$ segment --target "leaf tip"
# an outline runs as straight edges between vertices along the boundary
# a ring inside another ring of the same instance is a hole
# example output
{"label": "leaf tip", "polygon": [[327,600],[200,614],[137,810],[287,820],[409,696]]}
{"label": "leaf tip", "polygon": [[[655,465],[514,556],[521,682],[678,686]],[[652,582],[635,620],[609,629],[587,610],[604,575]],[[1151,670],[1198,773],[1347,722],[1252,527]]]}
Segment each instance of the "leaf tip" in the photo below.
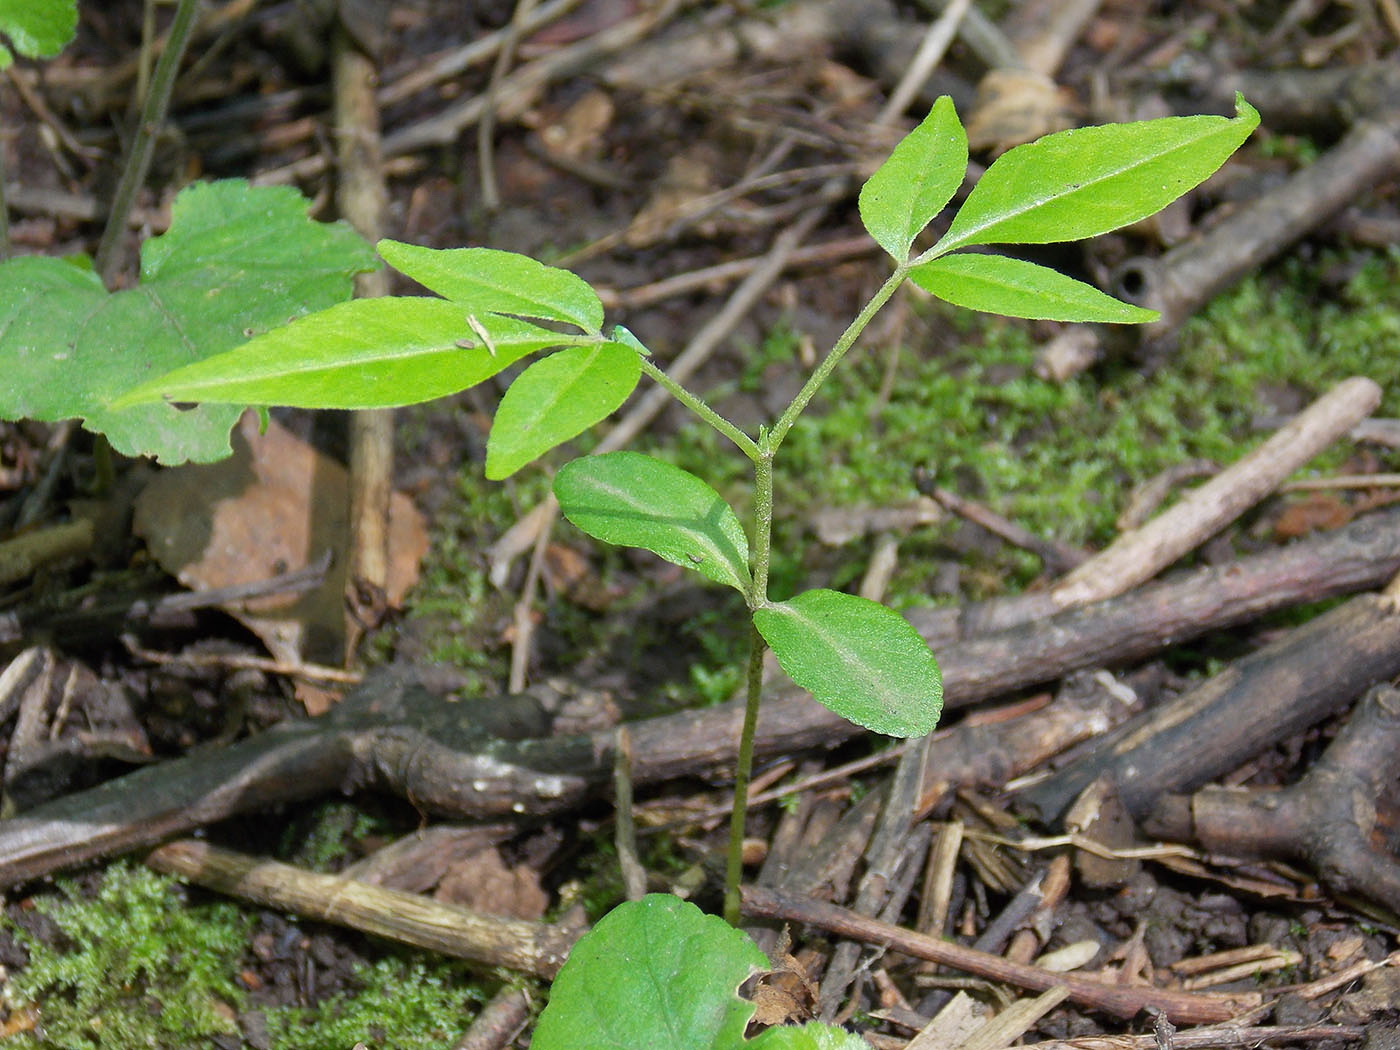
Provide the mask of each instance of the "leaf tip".
{"label": "leaf tip", "polygon": [[1243,92],[1237,90],[1235,94],[1236,119],[1242,120],[1248,124],[1251,131],[1260,123],[1261,118],[1259,112],[1246,99]]}

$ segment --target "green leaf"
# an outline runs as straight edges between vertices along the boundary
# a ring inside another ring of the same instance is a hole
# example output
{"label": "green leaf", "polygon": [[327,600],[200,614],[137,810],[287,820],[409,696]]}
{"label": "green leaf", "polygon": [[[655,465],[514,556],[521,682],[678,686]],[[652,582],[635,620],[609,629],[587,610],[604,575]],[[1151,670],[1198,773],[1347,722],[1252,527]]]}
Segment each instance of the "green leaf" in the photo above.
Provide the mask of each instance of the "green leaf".
{"label": "green leaf", "polygon": [[1061,242],[1095,236],[1150,216],[1213,174],[1258,125],[1259,114],[1238,94],[1235,118],[1212,116],[1172,117],[1063,131],[1014,148],[1000,157],[983,174],[932,253],[938,256],[972,244]]}
{"label": "green leaf", "polygon": [[566,349],[530,365],[509,387],[497,410],[488,441],[485,474],[488,479],[503,480],[556,445],[573,438],[617,409],[631,393],[640,378],[641,364],[635,351],[615,341]]}
{"label": "green leaf", "polygon": [[754,610],[754,623],[789,677],[835,713],[868,729],[894,736],[907,737],[924,735],[936,725],[942,706],[942,678],[933,654],[916,630],[897,612],[866,599],[832,590],[818,589]]}
{"label": "green leaf", "polygon": [[800,1027],[784,1026],[770,1028],[742,1046],[747,1050],[869,1050],[870,1044],[860,1037],[845,1030],[816,1022],[811,1022]]}
{"label": "green leaf", "polygon": [[577,341],[582,337],[564,336],[518,319],[490,314],[470,319],[460,304],[428,297],[384,297],[346,302],[280,327],[228,352],[163,375],[123,394],[116,404],[163,399],[183,402],[287,405],[308,408],[363,409],[411,404],[458,392],[484,380],[532,352]]}
{"label": "green leaf", "polygon": [[628,329],[621,325],[615,325],[612,330],[611,335],[612,340],[629,347],[638,354],[644,357],[652,357],[651,351]]}
{"label": "green leaf", "polygon": [[588,284],[572,272],[549,266],[521,254],[485,248],[432,249],[385,239],[376,246],[382,258],[394,268],[439,295],[462,304],[475,313],[492,312],[572,324],[592,335],[600,334],[604,313],[599,297]]}
{"label": "green leaf", "polygon": [[556,476],[553,487],[565,517],[588,535],[612,544],[644,548],[669,561],[694,570],[716,582],[747,592],[750,582],[747,537],[735,513],[714,489],[697,477],[677,467],[638,453],[622,451],[577,459],[565,465]]}
{"label": "green leaf", "polygon": [[[76,0],[0,0],[0,34],[8,37],[15,50],[26,57],[39,58],[55,56],[73,39],[77,22]],[[0,69],[6,68],[13,62],[13,54],[0,44]]]}
{"label": "green leaf", "polygon": [[715,1050],[744,1047],[743,1032],[756,1007],[737,996],[736,989],[747,977],[768,967],[768,960],[744,933],[672,895],[653,894],[618,906],[575,944],[552,987],[549,1000],[530,1039],[533,1050]]}
{"label": "green leaf", "polygon": [[889,157],[862,187],[858,200],[860,216],[870,236],[898,262],[903,263],[917,234],[937,215],[952,198],[964,178],[968,161],[967,137],[949,96],[939,97],[928,116],[897,145]]}
{"label": "green leaf", "polygon": [[965,308],[1023,318],[1084,322],[1143,323],[1158,319],[1158,312],[1121,302],[1094,287],[1046,267],[1028,261],[991,254],[956,253],[912,268],[908,278],[936,297]]}
{"label": "green leaf", "polygon": [[89,429],[105,433],[117,451],[131,455],[154,454],[164,462],[209,461],[229,454],[229,431],[242,409],[218,406],[182,412],[164,403],[114,409],[112,398],[145,379],[222,352],[305,311],[321,309],[350,296],[353,274],[375,266],[371,250],[347,225],[314,223],[305,214],[310,203],[290,187],[251,187],[241,180],[190,185],[175,198],[169,232],[144,243],[140,284],[110,295],[91,271],[55,258],[18,258],[0,264],[0,365],[6,378],[0,385],[0,417],[51,420],[81,417]]}

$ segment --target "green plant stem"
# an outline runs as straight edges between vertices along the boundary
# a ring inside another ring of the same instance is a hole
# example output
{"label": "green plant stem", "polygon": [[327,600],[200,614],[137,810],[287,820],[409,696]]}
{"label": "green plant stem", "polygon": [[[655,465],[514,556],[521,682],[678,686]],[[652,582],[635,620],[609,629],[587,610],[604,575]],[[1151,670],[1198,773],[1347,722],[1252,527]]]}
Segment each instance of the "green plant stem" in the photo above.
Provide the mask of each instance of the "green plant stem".
{"label": "green plant stem", "polygon": [[6,195],[5,178],[3,159],[3,153],[0,153],[0,261],[8,259],[11,253],[8,216],[8,203]]}
{"label": "green plant stem", "polygon": [[757,443],[735,425],[718,413],[700,398],[685,388],[646,357],[639,355],[642,370],[674,397],[722,435],[728,438],[752,460],[756,461],[760,453]]}
{"label": "green plant stem", "polygon": [[761,452],[755,460],[754,486],[752,495],[754,523],[750,561],[752,585],[746,598],[750,611],[761,607],[768,601],[767,588],[771,548],[771,538],[774,500],[773,477],[774,452],[768,449],[768,435],[760,432]]}
{"label": "green plant stem", "polygon": [[198,6],[198,0],[179,0],[168,34],[165,47],[157,63],[120,181],[114,195],[112,207],[96,254],[95,267],[104,284],[110,288],[118,263],[117,251],[136,197],[148,173],[156,138],[164,122],[180,62],[189,39]]}
{"label": "green plant stem", "polygon": [[[737,750],[736,775],[727,855],[724,902],[724,918],[732,925],[738,926],[740,902],[739,888],[742,874],[742,851],[746,822],[748,788],[751,777],[755,734],[762,689],[763,656],[767,646],[763,638],[751,622],[745,714]],[[770,557],[773,508],[773,454],[764,448],[755,460],[753,547],[750,560],[753,583],[746,599],[750,610],[758,608],[767,603],[767,588]],[[760,446],[766,445],[767,436],[760,433]]]}
{"label": "green plant stem", "polygon": [[730,925],[738,927],[740,919],[740,888],[743,858],[743,846],[746,823],[748,786],[750,782],[757,720],[762,691],[762,675],[765,644],[756,627],[751,626],[745,713],[736,762],[736,776],[727,855],[723,916]]}
{"label": "green plant stem", "polygon": [[876,314],[891,297],[908,276],[908,264],[898,266],[843,333],[823,360],[813,371],[804,385],[776,422],[769,433],[766,448],[776,451],[787,433],[820,387]]}
{"label": "green plant stem", "polygon": [[[740,433],[743,443],[714,421],[720,417],[643,358],[643,367],[662,385],[746,451],[755,465],[753,543],[750,564],[753,583],[746,599],[751,611],[766,605],[773,510],[773,461],[781,441],[813,396],[884,304],[890,299],[907,276],[908,266],[898,266],[838,339],[770,431],[761,430],[756,444]],[[745,715],[738,748],[735,785],[728,846],[723,913],[727,922],[737,927],[740,916],[740,884],[742,872],[742,851],[746,824],[748,787],[751,776],[755,732],[762,687],[762,671],[765,642],[755,626],[751,626]],[[744,442],[754,447],[751,453]]]}

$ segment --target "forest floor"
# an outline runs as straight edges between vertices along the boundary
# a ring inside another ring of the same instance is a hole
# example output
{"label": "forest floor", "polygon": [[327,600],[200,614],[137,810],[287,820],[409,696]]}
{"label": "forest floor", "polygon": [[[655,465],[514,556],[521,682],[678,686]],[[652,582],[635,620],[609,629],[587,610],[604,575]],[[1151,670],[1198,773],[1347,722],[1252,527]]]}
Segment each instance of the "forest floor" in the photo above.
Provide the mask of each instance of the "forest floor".
{"label": "forest floor", "polygon": [[[1069,33],[1034,15],[1074,5],[984,3],[893,129],[876,119],[934,16],[917,4],[549,2],[492,82],[496,51],[462,52],[512,22],[513,4],[401,0],[378,27],[348,15],[357,41],[377,44],[389,238],[435,247],[505,247],[577,271],[665,365],[697,342],[728,302],[730,316],[689,384],[745,429],[771,418],[889,270],[855,212],[858,185],[938,94],[952,95],[983,165],[1024,137],[1071,126],[1232,109],[1234,84],[1254,85],[1263,126],[1215,178],[1153,221],[1033,258],[1125,294],[1138,274],[1321,163],[1366,119],[1400,137],[1395,97],[1375,114],[1347,110],[1345,75],[1396,63],[1400,22],[1394,3],[1094,3]],[[1347,376],[1381,385],[1376,412],[1172,567],[1180,571],[1232,565],[1381,516],[1400,472],[1400,200],[1394,159],[1383,178],[1286,221],[1274,247],[1152,338],[1066,361],[1062,325],[970,315],[911,292],[891,303],[790,438],[778,473],[773,592],[820,585],[878,596],[917,623],[1049,590],[1066,565],[1243,456]],[[427,668],[464,711],[529,686],[562,695],[552,732],[588,732],[730,700],[741,684],[747,631],[742,603],[649,556],[602,547],[567,525],[528,529],[557,465],[597,443],[589,434],[502,484],[483,480],[486,433],[500,389],[490,385],[398,412],[394,483],[416,508],[393,560],[406,585],[358,647],[357,670],[340,683],[268,670],[266,625],[210,608],[144,623],[108,619],[7,637],[6,663],[39,646],[51,691],[3,695],[5,816],[187,754],[205,755],[335,705],[366,667]],[[1028,761],[1008,742],[953,771],[922,771],[895,905],[871,914],[1029,964],[1065,948],[1078,971],[1120,987],[1255,997],[1239,1035],[1147,1009],[1123,1018],[1077,1001],[1047,1003],[1001,1042],[965,1043],[970,1026],[1023,994],[1010,982],[864,947],[852,975],[827,979],[836,937],[796,923],[785,956],[767,922],[789,1020],[833,1016],[880,1048],[1006,1045],[1099,1036],[1090,1046],[1400,1046],[1400,920],[1364,883],[1330,884],[1302,859],[1236,857],[1219,839],[1161,850],[1129,820],[1097,845],[1068,837],[1062,815],[1029,812],[1024,793],[1095,746],[1077,730]],[[548,985],[204,890],[148,870],[141,851],[14,884],[0,929],[2,1040],[59,1047],[454,1047],[501,986],[525,985],[536,1008]],[[362,871],[386,846],[433,840],[382,880],[439,900],[533,921],[596,920],[623,898],[610,789],[567,810],[508,821],[441,820],[407,797],[350,789],[307,799],[294,791],[200,829],[203,840],[318,872]],[[132,283],[137,237],[163,230],[175,192],[194,179],[244,178],[299,187],[318,219],[335,219],[329,28],[304,3],[230,1],[202,15],[130,237]],[[177,568],[160,551],[177,527],[212,519],[210,469],[122,460],[76,427],[0,422],[0,512],[6,533],[87,517],[102,522],[93,547],[7,585],[8,612],[78,606],[239,581],[219,567]],[[83,5],[77,40],[52,62],[21,62],[0,88],[12,243],[21,254],[94,253],[125,142],[142,38],[141,3]],[[1123,657],[1088,661],[950,709],[939,731],[974,748],[1035,733],[1036,715],[1079,703],[1115,724],[1186,694],[1386,578],[1341,589],[1322,573],[1313,593]],[[874,862],[864,858],[902,749],[866,735],[764,756],[749,830],[752,879],[816,899],[852,905]],[[638,785],[634,806],[647,885],[717,909],[728,786],[725,765]],[[1209,780],[1268,792],[1299,781],[1315,767],[1368,682],[1328,700]],[[747,503],[747,476],[716,435],[671,407],[630,443],[703,475],[737,507]],[[273,412],[295,454],[344,461],[350,437],[343,415]],[[1393,756],[1381,771],[1371,840],[1394,868],[1400,779]],[[304,622],[298,661],[338,664],[345,645],[339,592],[330,618]],[[257,496],[265,534],[325,507],[282,489]],[[1015,47],[1043,70],[984,81],[998,47]],[[268,561],[255,528],[233,558],[271,576],[303,565]],[[804,235],[767,281],[753,284],[760,263],[798,223]],[[466,1045],[528,1046],[529,1019],[497,1041]],[[1340,679],[1345,653],[1304,673]],[[481,112],[493,115],[486,157],[478,133]]]}

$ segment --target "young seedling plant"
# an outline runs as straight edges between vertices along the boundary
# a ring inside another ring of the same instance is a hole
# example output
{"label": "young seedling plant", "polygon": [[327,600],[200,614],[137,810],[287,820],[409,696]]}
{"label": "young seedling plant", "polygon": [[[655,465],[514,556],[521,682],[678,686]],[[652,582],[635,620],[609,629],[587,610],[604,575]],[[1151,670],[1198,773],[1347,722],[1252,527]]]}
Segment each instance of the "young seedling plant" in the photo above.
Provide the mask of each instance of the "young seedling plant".
{"label": "young seedling plant", "polygon": [[738,750],[722,922],[675,898],[657,894],[619,906],[578,943],[555,984],[531,1044],[541,1050],[607,1048],[855,1048],[865,1043],[840,1030],[820,1025],[772,1028],[748,1042],[743,1037],[754,1006],[736,996],[737,985],[767,964],[761,952],[738,930],[740,855],[765,647],[772,650],[785,673],[827,707],[862,727],[901,738],[926,734],[939,719],[943,689],[935,656],[902,615],[875,602],[826,588],[774,599],[768,589],[775,459],[792,426],[875,315],[906,280],[955,305],[1018,317],[1083,322],[1141,323],[1157,315],[1037,263],[983,251],[984,245],[1058,243],[1090,237],[1142,220],[1206,179],[1243,143],[1259,115],[1239,96],[1234,117],[1178,117],[1065,131],[1010,150],[988,167],[937,242],[915,253],[915,240],[953,198],[967,171],[967,140],[950,99],[942,98],[862,187],[858,210],[868,232],[893,260],[893,271],[822,359],[783,413],[751,435],[662,371],[639,339],[620,325],[604,333],[602,305],[592,288],[574,274],[521,255],[483,248],[434,250],[384,239],[379,256],[439,297],[390,297],[346,302],[296,320],[237,348],[139,385],[114,402],[116,409],[153,400],[352,409],[410,404],[463,390],[542,350],[556,350],[524,368],[502,397],[488,440],[485,474],[502,480],[619,409],[644,373],[731,442],[753,467],[752,515],[747,527],[707,481],[657,459],[626,450],[578,458],[558,469],[553,487],[564,517],[586,533],[609,543],[643,548],[742,594],[751,616],[746,708]]}

